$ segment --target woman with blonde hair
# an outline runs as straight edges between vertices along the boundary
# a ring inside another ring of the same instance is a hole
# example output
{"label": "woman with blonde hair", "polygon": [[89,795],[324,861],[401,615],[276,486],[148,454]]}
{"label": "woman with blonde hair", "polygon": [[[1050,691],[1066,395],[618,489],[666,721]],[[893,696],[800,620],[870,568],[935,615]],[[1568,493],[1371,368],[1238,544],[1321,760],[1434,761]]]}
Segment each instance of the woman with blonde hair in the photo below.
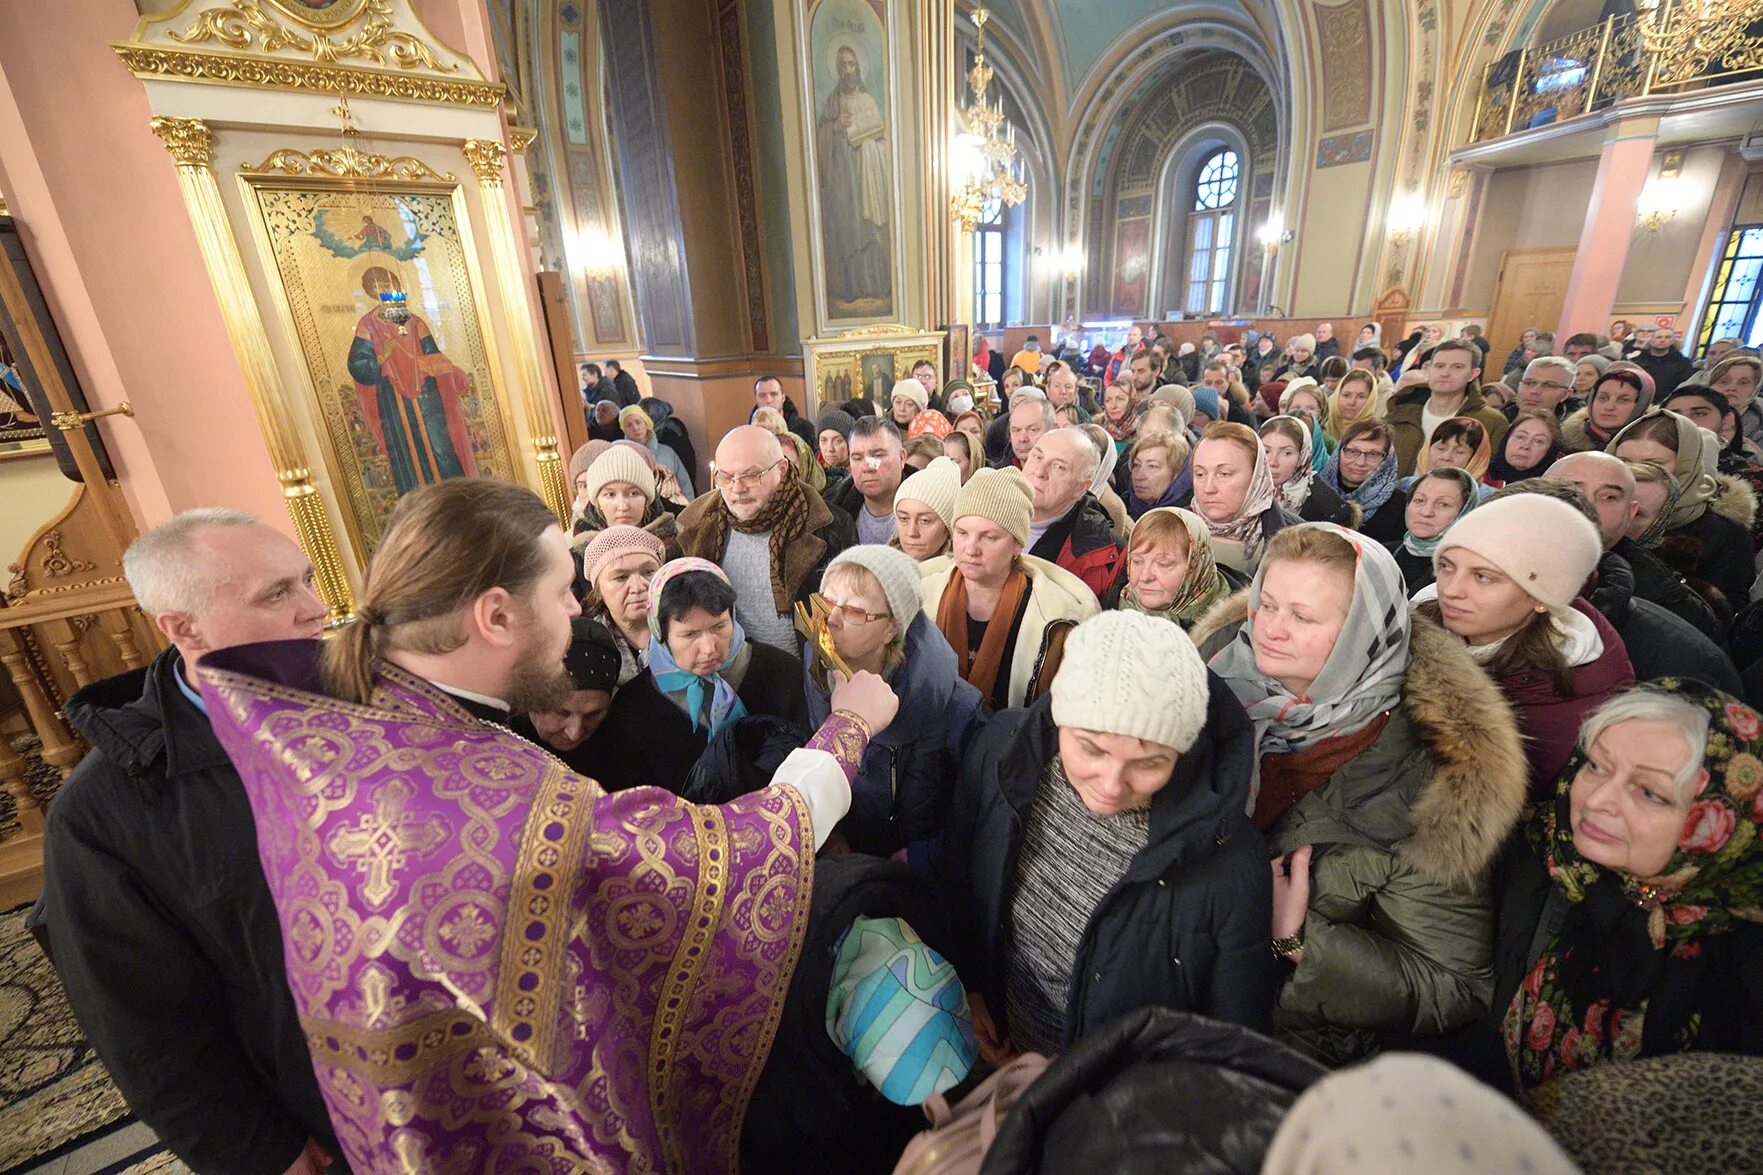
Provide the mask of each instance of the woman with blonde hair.
{"label": "woman with blonde hair", "polygon": [[1186,437],[1174,431],[1144,431],[1131,446],[1128,459],[1129,487],[1125,502],[1127,514],[1135,521],[1154,508],[1173,506],[1188,499],[1192,490],[1192,480],[1189,468],[1190,447]]}
{"label": "woman with blonde hair", "polygon": [[1355,508],[1317,475],[1313,448],[1317,431],[1312,423],[1290,414],[1270,418],[1260,427],[1259,434],[1274,484],[1279,491],[1281,505],[1304,521],[1328,521],[1350,528],[1359,519]]}
{"label": "woman with blonde hair", "polygon": [[1212,553],[1210,533],[1199,516],[1186,509],[1167,507],[1151,510],[1140,519],[1129,542],[1121,576],[1101,602],[1104,608],[1139,611],[1177,624],[1190,630],[1209,609],[1247,581],[1219,566]]}
{"label": "woman with blonde hair", "polygon": [[1376,416],[1377,384],[1371,372],[1355,368],[1345,375],[1328,398],[1328,417],[1324,426],[1329,438],[1338,445],[1347,428],[1356,423]]}
{"label": "woman with blonde hair", "polygon": [[[648,449],[658,474],[665,471],[677,485],[684,501],[688,502],[695,497],[691,475],[678,454],[669,446],[660,442],[653,419],[638,405],[630,405],[618,413],[618,422],[625,438]],[[662,488],[663,496],[669,496],[665,483]]]}
{"label": "woman with blonde hair", "polygon": [[1253,574],[1268,543],[1277,532],[1302,520],[1280,503],[1259,437],[1246,426],[1221,420],[1208,426],[1194,450],[1191,460],[1194,511],[1203,518],[1213,538],[1214,555],[1220,562],[1246,575]]}

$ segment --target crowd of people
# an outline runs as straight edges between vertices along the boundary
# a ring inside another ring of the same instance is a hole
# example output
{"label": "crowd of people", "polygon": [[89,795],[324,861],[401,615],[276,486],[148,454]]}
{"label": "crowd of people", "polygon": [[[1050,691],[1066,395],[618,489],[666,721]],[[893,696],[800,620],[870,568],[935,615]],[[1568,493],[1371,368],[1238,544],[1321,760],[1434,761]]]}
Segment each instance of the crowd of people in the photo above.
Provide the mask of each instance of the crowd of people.
{"label": "crowd of people", "polygon": [[1719,1169],[1733,1138],[1651,1132],[1645,1115],[1614,1116],[1588,1145],[1559,1111],[1654,1089],[1719,1105],[1736,1058],[1763,1056],[1763,609],[1758,605],[1763,361],[1725,340],[1693,363],[1669,332],[1613,324],[1610,336],[1526,334],[1500,365],[1479,330],[1420,329],[1386,353],[1377,329],[1175,346],[1134,329],[1120,348],[1029,345],[1008,364],[982,340],[963,379],[921,363],[880,404],[861,397],[803,415],[773,377],[756,382],[751,420],[716,440],[703,493],[689,441],[661,401],[632,401],[595,369],[595,438],[572,457],[569,533],[527,491],[468,478],[407,495],[371,563],[354,619],[324,643],[310,566],[288,539],[232,510],[183,514],[130,548],[129,583],[172,647],[146,670],[87,688],[67,711],[95,746],[50,809],[44,896],[33,917],[84,1028],[135,1110],[197,1171],[500,1170],[534,1162],[714,1170],[939,1170],[922,1130],[960,1130],[962,1106],[997,1116],[990,1170],[1113,1170],[1147,1156],[1228,1155],[1237,1170],[1575,1169],[1593,1153],[1651,1154],[1667,1170]]}

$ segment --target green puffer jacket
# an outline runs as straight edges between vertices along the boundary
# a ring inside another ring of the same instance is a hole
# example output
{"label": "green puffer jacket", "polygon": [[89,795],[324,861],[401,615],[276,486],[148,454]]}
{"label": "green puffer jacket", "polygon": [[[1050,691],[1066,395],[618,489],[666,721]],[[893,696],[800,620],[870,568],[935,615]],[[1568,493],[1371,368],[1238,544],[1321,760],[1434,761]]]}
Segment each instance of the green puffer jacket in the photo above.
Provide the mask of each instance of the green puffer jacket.
{"label": "green puffer jacket", "polygon": [[[1405,1037],[1442,1035],[1484,1014],[1491,998],[1494,910],[1487,869],[1520,816],[1528,772],[1515,719],[1498,690],[1455,638],[1416,614],[1402,702],[1374,743],[1288,811],[1265,836],[1275,855],[1313,844],[1311,893],[1302,960],[1282,984],[1275,1011],[1275,1034],[1331,1065],[1351,1062]],[[1208,660],[1234,637],[1246,614],[1246,592],[1221,602],[1192,632]]]}

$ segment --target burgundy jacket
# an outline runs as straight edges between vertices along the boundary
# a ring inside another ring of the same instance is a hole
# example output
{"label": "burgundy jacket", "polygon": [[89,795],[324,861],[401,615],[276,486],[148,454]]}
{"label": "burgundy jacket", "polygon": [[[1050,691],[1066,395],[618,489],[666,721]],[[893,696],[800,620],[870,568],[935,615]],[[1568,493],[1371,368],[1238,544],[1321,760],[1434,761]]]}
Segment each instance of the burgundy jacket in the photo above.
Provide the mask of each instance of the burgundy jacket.
{"label": "burgundy jacket", "polygon": [[1553,797],[1557,779],[1577,744],[1580,726],[1587,715],[1616,693],[1633,685],[1636,681],[1625,644],[1613,626],[1583,598],[1575,598],[1573,607],[1594,622],[1605,649],[1597,659],[1573,670],[1573,691],[1567,698],[1556,693],[1550,674],[1529,668],[1504,677],[1497,682],[1517,718],[1530,766],[1529,799],[1534,802]]}

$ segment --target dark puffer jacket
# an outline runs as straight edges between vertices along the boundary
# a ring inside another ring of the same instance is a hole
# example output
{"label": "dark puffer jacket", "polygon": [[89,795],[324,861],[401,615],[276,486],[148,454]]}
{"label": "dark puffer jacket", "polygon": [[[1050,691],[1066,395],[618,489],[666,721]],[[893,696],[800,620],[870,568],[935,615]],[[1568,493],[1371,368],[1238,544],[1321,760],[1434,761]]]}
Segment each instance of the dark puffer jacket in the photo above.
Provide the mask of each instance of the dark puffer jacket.
{"label": "dark puffer jacket", "polygon": [[[1065,1020],[1065,1044],[1134,1009],[1155,1005],[1260,1028],[1266,1026],[1273,998],[1274,960],[1269,948],[1272,888],[1266,848],[1244,813],[1254,733],[1240,705],[1222,681],[1210,673],[1207,722],[1194,746],[1179,758],[1171,781],[1152,798],[1148,843],[1089,919],[1078,949]],[[954,961],[969,989],[982,992],[999,1033],[1008,1033],[1005,1017],[1011,910],[1026,822],[1045,768],[1058,749],[1050,695],[1026,709],[998,713],[975,742],[966,759],[944,838],[943,877],[959,944]]]}
{"label": "dark puffer jacket", "polygon": [[1693,678],[1736,696],[1742,692],[1739,676],[1727,654],[1707,636],[1670,611],[1636,594],[1634,573],[1625,559],[1607,551],[1598,564],[1596,588],[1590,592],[1589,601],[1620,634],[1638,682],[1667,676]]}
{"label": "dark puffer jacket", "polygon": [[[889,681],[901,704],[893,722],[870,741],[853,785],[851,810],[837,827],[854,851],[888,858],[904,847],[914,867],[934,872],[937,847],[965,749],[983,722],[982,700],[977,690],[960,677],[956,655],[927,613],[917,612],[907,629],[906,660]],[[824,682],[814,681],[812,667],[803,670],[810,728],[817,728],[830,712],[830,698]],[[804,647],[804,664],[811,665],[812,658]]]}
{"label": "dark puffer jacket", "polygon": [[277,1175],[293,1163],[309,1136],[340,1157],[285,975],[281,930],[258,856],[255,822],[240,779],[204,715],[179,689],[180,655],[169,649],[145,668],[95,683],[70,698],[67,717],[94,748],[68,777],[51,808],[46,829],[43,896],[36,913],[77,1020],[133,1110],[179,1158],[198,1171]]}
{"label": "dark puffer jacket", "polygon": [[981,1168],[983,1175],[1012,1175],[1031,1172],[1188,1173],[1256,1173],[1284,1116],[1298,1096],[1326,1072],[1315,1063],[1247,1029],[1161,1008],[1142,1008],[1096,1030],[1056,1060],[1023,1094],[1001,1124]]}

